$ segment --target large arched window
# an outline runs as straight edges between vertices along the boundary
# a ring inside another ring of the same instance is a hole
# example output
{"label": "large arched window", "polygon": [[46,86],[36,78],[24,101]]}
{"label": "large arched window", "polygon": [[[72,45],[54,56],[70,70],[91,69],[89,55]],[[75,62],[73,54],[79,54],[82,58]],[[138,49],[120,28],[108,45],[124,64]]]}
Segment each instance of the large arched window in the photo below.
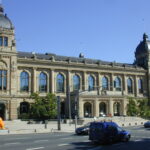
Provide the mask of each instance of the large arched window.
{"label": "large arched window", "polygon": [[80,77],[78,75],[74,75],[73,78],[73,90],[79,90],[80,88]]}
{"label": "large arched window", "polygon": [[92,107],[91,103],[87,102],[84,104],[84,117],[92,117],[92,113],[91,115],[92,111]]}
{"label": "large arched window", "polygon": [[106,114],[106,104],[103,102],[102,101],[99,105],[99,116],[105,116]]}
{"label": "large arched window", "polygon": [[21,72],[20,79],[20,91],[23,92],[28,92],[29,90],[29,77],[28,73],[24,71],[25,72]]}
{"label": "large arched window", "polygon": [[57,92],[64,92],[64,76],[63,75],[59,73],[57,76],[56,83],[56,88]]}
{"label": "large arched window", "polygon": [[114,86],[116,91],[121,91],[121,81],[119,77],[116,77],[114,81]]}
{"label": "large arched window", "polygon": [[7,88],[7,71],[3,70],[0,70],[0,90],[6,90]]}
{"label": "large arched window", "polygon": [[128,78],[127,83],[128,93],[133,93],[133,88],[132,79],[130,78]]}
{"label": "large arched window", "polygon": [[114,104],[114,116],[120,116],[120,111],[121,107],[120,109],[120,103],[116,102]]}
{"label": "large arched window", "polygon": [[88,89],[89,91],[94,90],[94,77],[90,75],[89,74],[88,81]]}
{"label": "large arched window", "polygon": [[102,80],[102,89],[104,90],[108,90],[108,78],[107,77],[103,77]]}
{"label": "large arched window", "polygon": [[29,113],[29,106],[30,106],[28,102],[21,102],[20,105],[20,114],[25,113]]}
{"label": "large arched window", "polygon": [[138,82],[138,87],[139,93],[143,93],[143,83],[142,79],[139,79]]}
{"label": "large arched window", "polygon": [[41,74],[40,72],[39,79],[39,91],[42,92],[47,92],[47,75],[46,74],[42,72]]}

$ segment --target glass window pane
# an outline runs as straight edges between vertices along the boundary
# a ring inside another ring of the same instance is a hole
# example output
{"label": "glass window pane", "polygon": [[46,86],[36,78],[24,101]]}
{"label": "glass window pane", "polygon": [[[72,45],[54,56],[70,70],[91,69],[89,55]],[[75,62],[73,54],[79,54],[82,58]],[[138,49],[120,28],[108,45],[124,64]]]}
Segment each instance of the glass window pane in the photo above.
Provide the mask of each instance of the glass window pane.
{"label": "glass window pane", "polygon": [[104,90],[108,90],[108,81],[107,77],[103,77],[102,80],[102,89]]}
{"label": "glass window pane", "polygon": [[64,92],[64,76],[62,74],[58,74],[57,76],[56,83],[57,92]]}
{"label": "glass window pane", "polygon": [[88,78],[88,89],[90,90],[94,90],[94,77],[90,75]]}
{"label": "glass window pane", "polygon": [[80,88],[80,77],[78,75],[74,75],[73,78],[73,90],[79,90]]}
{"label": "glass window pane", "polygon": [[128,93],[133,93],[132,80],[129,78],[127,81]]}
{"label": "glass window pane", "polygon": [[42,92],[47,92],[47,75],[45,73],[41,73],[39,76],[39,91]]}
{"label": "glass window pane", "polygon": [[138,85],[139,93],[143,93],[143,83],[142,79],[139,79],[138,81]]}
{"label": "glass window pane", "polygon": [[8,37],[4,37],[4,46],[8,46]]}
{"label": "glass window pane", "polygon": [[23,91],[27,91],[25,92],[29,91],[29,76],[27,72],[22,72],[20,78],[20,90]]}
{"label": "glass window pane", "polygon": [[3,90],[6,90],[7,88],[7,71],[3,71]]}
{"label": "glass window pane", "polygon": [[0,35],[0,46],[3,46],[3,39]]}
{"label": "glass window pane", "polygon": [[114,86],[116,90],[117,91],[121,91],[121,81],[119,77],[116,77],[115,81],[114,82]]}

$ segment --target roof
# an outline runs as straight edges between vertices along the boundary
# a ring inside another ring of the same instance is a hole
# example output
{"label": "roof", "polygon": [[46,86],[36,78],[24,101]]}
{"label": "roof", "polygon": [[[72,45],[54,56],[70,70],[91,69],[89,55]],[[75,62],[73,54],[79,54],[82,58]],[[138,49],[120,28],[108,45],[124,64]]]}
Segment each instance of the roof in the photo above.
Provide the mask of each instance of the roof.
{"label": "roof", "polygon": [[1,4],[0,6],[0,27],[2,28],[9,29],[13,29],[13,27],[12,23],[9,18],[8,18],[6,14],[4,14],[4,10]]}
{"label": "roof", "polygon": [[43,54],[32,52],[26,52],[18,51],[18,58],[26,59],[30,59],[49,60],[57,62],[68,62],[79,63],[88,64],[103,65],[109,65],[116,66],[125,67],[138,68],[142,68],[140,67],[139,67],[133,64],[121,63],[112,62],[104,61],[96,59],[81,58],[75,57],[62,56],[51,53],[47,53]]}

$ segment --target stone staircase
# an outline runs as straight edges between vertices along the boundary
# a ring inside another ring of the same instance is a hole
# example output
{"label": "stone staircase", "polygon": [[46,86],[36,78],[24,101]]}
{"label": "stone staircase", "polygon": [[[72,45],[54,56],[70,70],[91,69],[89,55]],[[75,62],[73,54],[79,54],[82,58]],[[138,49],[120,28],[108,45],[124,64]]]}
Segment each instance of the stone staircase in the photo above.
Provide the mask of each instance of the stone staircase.
{"label": "stone staircase", "polygon": [[123,127],[124,126],[130,126],[143,125],[147,120],[148,122],[148,120],[138,117],[101,117],[97,118],[84,118],[84,120],[83,124],[85,124],[89,122],[96,121],[112,121],[117,123],[118,125]]}

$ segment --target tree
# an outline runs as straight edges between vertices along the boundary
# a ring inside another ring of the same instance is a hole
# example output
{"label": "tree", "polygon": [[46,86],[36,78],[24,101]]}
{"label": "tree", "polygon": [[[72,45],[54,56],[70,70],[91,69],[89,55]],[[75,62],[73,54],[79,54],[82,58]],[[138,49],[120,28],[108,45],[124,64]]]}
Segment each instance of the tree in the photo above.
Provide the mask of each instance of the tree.
{"label": "tree", "polygon": [[130,116],[134,116],[138,115],[139,111],[135,100],[131,97],[127,98],[129,99],[129,102],[127,106],[127,115]]}
{"label": "tree", "polygon": [[31,118],[40,120],[44,120],[52,118],[55,118],[57,114],[57,109],[56,96],[53,94],[49,93],[45,96],[47,97],[40,97],[38,93],[33,93],[32,95],[31,93],[31,98],[35,100],[35,101],[32,105],[31,103],[30,116]]}

